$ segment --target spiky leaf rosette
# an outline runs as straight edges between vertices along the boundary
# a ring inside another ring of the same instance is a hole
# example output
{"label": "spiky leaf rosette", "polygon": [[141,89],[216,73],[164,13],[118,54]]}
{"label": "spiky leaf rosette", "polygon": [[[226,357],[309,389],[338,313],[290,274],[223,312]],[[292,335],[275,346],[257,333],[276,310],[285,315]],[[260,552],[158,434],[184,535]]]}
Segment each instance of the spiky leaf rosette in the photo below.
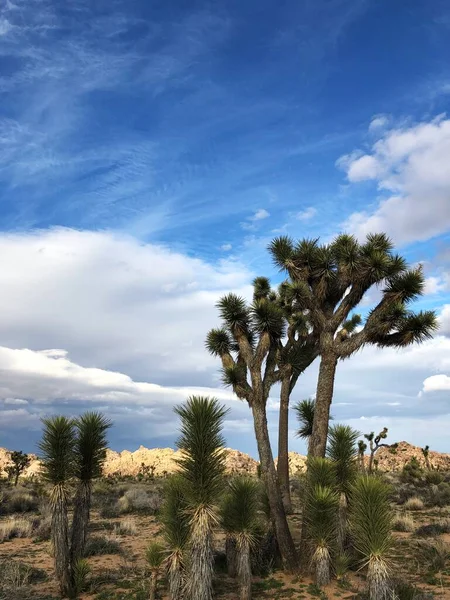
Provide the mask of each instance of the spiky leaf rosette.
{"label": "spiky leaf rosette", "polygon": [[300,401],[293,407],[296,413],[297,419],[300,426],[297,432],[297,436],[303,439],[308,439],[312,435],[312,431],[314,418],[315,405],[315,401],[311,399],[305,399]]}
{"label": "spiky leaf rosette", "polygon": [[281,270],[287,270],[292,264],[294,253],[294,241],[288,236],[280,236],[280,237],[273,239],[268,248],[274,262]]}
{"label": "spiky leaf rosette", "polygon": [[228,332],[225,329],[222,328],[218,329],[213,329],[208,333],[206,343],[206,347],[209,353],[215,356],[223,356],[223,355],[231,352],[232,348],[232,341]]}
{"label": "spiky leaf rosette", "polygon": [[221,298],[217,304],[221,318],[233,334],[240,333],[247,333],[250,321],[250,314],[245,299],[232,293],[229,293]]}
{"label": "spiky leaf rosette", "polygon": [[357,448],[356,444],[360,433],[349,426],[337,424],[330,427],[329,432],[327,450],[327,456],[334,464],[337,483],[339,491],[347,494],[351,485],[354,481],[357,471]]}
{"label": "spiky leaf rosette", "polygon": [[309,457],[307,461],[307,467],[308,487],[312,488],[315,486],[320,486],[335,489],[337,484],[335,464],[326,458],[318,457]]}
{"label": "spiky leaf rosette", "polygon": [[263,298],[268,298],[271,293],[270,281],[267,277],[259,276],[254,279],[252,283],[254,290],[253,296],[255,302]]}
{"label": "spiky leaf rosette", "polygon": [[185,404],[175,408],[175,412],[181,418],[181,435],[177,442],[177,446],[182,452],[182,457],[178,462],[181,474],[188,485],[188,502],[194,506],[215,504],[223,488],[223,476],[225,467],[224,444],[224,439],[221,433],[224,419],[228,410],[215,399],[211,399],[207,397],[191,396]]}
{"label": "spiky leaf rosette", "polygon": [[64,416],[56,416],[54,417],[42,419],[43,426],[43,431],[42,438],[39,444],[39,448],[41,455],[41,462],[43,469],[43,477],[54,486],[61,485],[65,485],[75,472],[75,455],[74,451],[75,443],[75,432],[74,421]]}
{"label": "spiky leaf rosette", "polygon": [[261,525],[259,515],[261,508],[261,488],[258,481],[245,477],[236,477],[230,481],[227,492],[222,503],[221,514],[222,526],[226,532],[234,535],[239,543],[239,537],[247,537],[251,546],[255,541],[257,536],[261,531]]}
{"label": "spiky leaf rosette", "polygon": [[77,433],[76,449],[77,467],[76,476],[83,481],[89,481],[102,475],[102,470],[104,462],[106,458],[107,442],[107,431],[112,426],[112,422],[99,412],[87,412],[78,418],[74,422]]}
{"label": "spiky leaf rosette", "polygon": [[159,569],[162,565],[165,559],[166,555],[165,549],[163,544],[157,541],[154,541],[146,548],[145,557],[150,569],[154,570]]}
{"label": "spiky leaf rosette", "polygon": [[285,321],[283,312],[277,304],[265,299],[261,299],[254,303],[251,309],[253,329],[259,334],[268,333],[273,340],[278,340],[283,336],[285,327]]}
{"label": "spiky leaf rosette", "polygon": [[390,504],[390,487],[379,477],[371,475],[361,475],[351,487],[350,492],[350,526],[355,549],[359,555],[362,563],[368,570],[367,574],[369,586],[369,593],[371,600],[378,600],[387,597],[389,576],[392,566],[392,551],[394,542],[392,534],[393,513]]}
{"label": "spiky leaf rosette", "polygon": [[187,512],[187,503],[185,487],[185,482],[181,476],[174,475],[167,480],[164,491],[164,502],[162,507],[160,520],[163,526],[163,536],[170,552],[184,549],[189,539],[189,518]]}

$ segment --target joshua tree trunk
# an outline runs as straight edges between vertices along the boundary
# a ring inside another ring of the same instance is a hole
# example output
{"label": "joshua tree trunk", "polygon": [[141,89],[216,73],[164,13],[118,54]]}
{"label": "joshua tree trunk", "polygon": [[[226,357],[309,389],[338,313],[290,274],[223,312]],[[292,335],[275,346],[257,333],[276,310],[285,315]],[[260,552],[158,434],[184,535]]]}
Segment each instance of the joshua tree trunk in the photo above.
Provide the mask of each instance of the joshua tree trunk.
{"label": "joshua tree trunk", "polygon": [[196,511],[193,521],[190,550],[190,568],[187,595],[188,600],[212,600],[212,585],[214,566],[212,524],[210,521],[210,516],[203,510],[201,509]]}
{"label": "joshua tree trunk", "polygon": [[322,354],[321,358],[316,395],[313,428],[309,446],[309,456],[316,457],[325,457],[331,404],[333,396],[334,383],[338,357],[331,353]]}
{"label": "joshua tree trunk", "polygon": [[385,566],[382,562],[375,559],[371,559],[368,564],[367,576],[369,596],[369,600],[387,600],[391,597],[390,593],[389,578]]}
{"label": "joshua tree trunk", "polygon": [[71,576],[70,565],[67,502],[66,492],[63,486],[57,485],[52,491],[52,496],[51,500],[52,506],[51,535],[51,540],[53,549],[55,569],[56,576],[59,584],[60,592],[62,597],[69,595],[71,588]]}
{"label": "joshua tree trunk", "polygon": [[288,434],[289,412],[290,388],[290,376],[288,375],[283,377],[281,385],[280,399],[279,420],[278,454],[277,471],[278,479],[280,486],[284,508],[287,514],[292,514],[292,505],[290,491],[289,461],[288,450]]}
{"label": "joshua tree trunk", "polygon": [[227,565],[227,571],[229,576],[234,578],[237,574],[237,543],[235,537],[231,535],[227,535],[225,544],[225,548]]}
{"label": "joshua tree trunk", "polygon": [[273,519],[280,551],[285,568],[289,571],[296,572],[298,568],[297,554],[287,521],[276,471],[273,458],[268,430],[265,404],[261,402],[253,401],[252,406],[255,432],[260,460],[262,476],[269,501],[270,509]]}
{"label": "joshua tree trunk", "polygon": [[90,516],[91,494],[91,481],[80,481],[77,488],[74,501],[74,509],[71,533],[71,546],[70,553],[72,565],[79,559],[83,557],[86,543],[89,520]]}
{"label": "joshua tree trunk", "polygon": [[238,545],[238,572],[240,591],[240,600],[251,600],[252,582],[250,551],[250,545],[248,539],[242,539]]}
{"label": "joshua tree trunk", "polygon": [[337,545],[339,552],[343,553],[344,550],[348,527],[347,526],[347,506],[348,506],[346,493],[341,492],[339,500],[338,516],[337,533]]}
{"label": "joshua tree trunk", "polygon": [[156,598],[157,582],[158,576],[158,572],[157,570],[153,570],[150,577],[149,599],[150,600],[155,600]]}
{"label": "joshua tree trunk", "polygon": [[171,600],[182,600],[184,593],[184,571],[182,561],[182,556],[175,552],[169,559],[168,568],[168,573],[169,593]]}
{"label": "joshua tree trunk", "polygon": [[315,576],[315,582],[318,587],[322,587],[330,583],[330,557],[328,549],[320,547],[316,551],[313,560],[314,560]]}

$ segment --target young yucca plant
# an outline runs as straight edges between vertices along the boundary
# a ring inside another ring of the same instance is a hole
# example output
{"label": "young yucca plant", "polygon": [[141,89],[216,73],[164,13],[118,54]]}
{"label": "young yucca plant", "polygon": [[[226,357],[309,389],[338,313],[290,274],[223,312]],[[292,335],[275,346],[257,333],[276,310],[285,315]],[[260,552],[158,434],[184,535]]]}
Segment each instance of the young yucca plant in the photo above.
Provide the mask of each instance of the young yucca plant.
{"label": "young yucca plant", "polygon": [[393,539],[392,534],[393,514],[390,504],[390,487],[377,476],[361,475],[350,488],[350,526],[355,550],[359,554],[363,566],[367,566],[367,576],[370,600],[387,600],[391,591],[389,583],[392,560]]}
{"label": "young yucca plant", "polygon": [[346,425],[337,424],[330,427],[329,432],[327,450],[327,456],[333,464],[335,473],[337,489],[339,493],[339,505],[337,535],[337,542],[340,553],[343,553],[348,526],[347,510],[349,490],[357,475],[357,455],[358,453],[356,443],[359,436],[359,432]]}
{"label": "young yucca plant", "polygon": [[78,559],[72,566],[73,592],[74,597],[76,597],[80,594],[86,590],[87,584],[87,580],[91,572],[91,567],[86,559]]}
{"label": "young yucca plant", "polygon": [[251,600],[251,580],[252,576],[251,567],[251,550],[256,546],[256,542],[261,532],[261,525],[259,515],[261,491],[258,482],[250,478],[240,477],[231,481],[222,506],[222,525],[226,533],[235,540],[237,556],[237,571],[240,589],[240,600]]}
{"label": "young yucca plant", "polygon": [[161,515],[161,522],[163,526],[163,537],[168,550],[167,565],[167,569],[169,588],[169,592],[171,600],[183,600],[185,580],[185,559],[184,555],[189,539],[189,517],[187,513],[187,504],[185,490],[185,486],[182,478],[177,476],[172,476],[168,481],[165,488],[165,501],[162,508]]}
{"label": "young yucca plant", "polygon": [[74,564],[79,559],[83,557],[86,542],[90,513],[92,485],[93,479],[100,477],[102,473],[102,469],[106,456],[107,442],[106,433],[113,423],[98,412],[87,412],[75,420],[76,438],[75,450],[76,464],[76,470],[75,474],[78,480],[74,501],[74,509],[71,533],[71,560]]}
{"label": "young yucca plant", "polygon": [[223,477],[225,468],[224,441],[221,433],[224,417],[228,411],[215,399],[192,396],[184,405],[174,408],[181,419],[181,435],[177,443],[178,448],[182,451],[182,457],[179,461],[180,475],[185,483],[187,510],[190,520],[189,567],[187,582],[187,595],[190,600],[210,600],[212,596],[212,584],[214,564],[213,545],[213,528],[217,524],[219,515],[218,504],[223,487]]}
{"label": "young yucca plant", "polygon": [[321,587],[328,584],[331,578],[331,574],[332,554],[334,549],[336,537],[337,514],[339,503],[339,496],[335,490],[331,487],[316,484],[308,487],[305,506],[305,517],[307,525],[307,530],[309,539],[312,545],[312,564],[315,576],[315,581],[317,585]]}
{"label": "young yucca plant", "polygon": [[310,399],[305,399],[300,401],[293,407],[296,413],[297,419],[299,423],[299,428],[297,432],[297,436],[307,441],[308,445],[312,434],[313,425],[315,404],[314,400]]}
{"label": "young yucca plant", "polygon": [[73,420],[63,416],[58,416],[42,420],[43,432],[39,447],[41,455],[42,472],[43,476],[52,486],[50,495],[51,513],[51,538],[56,576],[58,580],[60,591],[63,597],[71,593],[71,577],[68,524],[68,483],[75,473],[75,457],[74,453],[75,431]]}
{"label": "young yucca plant", "polygon": [[150,569],[150,581],[149,600],[155,600],[159,575],[166,555],[164,546],[160,542],[155,541],[148,546],[146,550],[146,560]]}

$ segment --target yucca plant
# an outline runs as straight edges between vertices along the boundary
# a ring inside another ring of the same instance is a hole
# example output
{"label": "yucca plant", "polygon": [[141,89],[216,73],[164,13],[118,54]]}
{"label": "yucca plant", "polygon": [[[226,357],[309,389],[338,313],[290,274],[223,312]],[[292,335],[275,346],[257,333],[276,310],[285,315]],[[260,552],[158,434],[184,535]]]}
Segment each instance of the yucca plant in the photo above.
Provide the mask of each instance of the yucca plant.
{"label": "yucca plant", "polygon": [[150,569],[150,577],[149,600],[155,600],[159,575],[166,555],[164,546],[160,542],[156,541],[148,546],[146,550],[146,560]]}
{"label": "yucca plant", "polygon": [[174,408],[181,420],[181,435],[176,445],[182,452],[182,458],[178,461],[181,476],[185,484],[187,507],[186,509],[190,519],[189,566],[186,591],[189,600],[210,600],[212,596],[212,585],[214,564],[213,545],[213,530],[219,519],[218,503],[224,486],[225,457],[223,452],[224,440],[221,431],[227,410],[214,399],[192,396],[184,405]]}
{"label": "yucca plant", "polygon": [[71,532],[71,560],[73,564],[83,556],[86,543],[90,513],[92,486],[93,479],[100,477],[102,473],[102,469],[106,456],[107,443],[106,432],[113,424],[99,412],[87,412],[74,421],[76,432],[76,442],[75,446],[76,468],[75,474],[78,480],[74,501],[74,508]]}
{"label": "yucca plant", "polygon": [[390,504],[390,488],[383,480],[376,476],[361,475],[350,488],[350,526],[355,549],[361,560],[362,566],[367,567],[367,577],[370,600],[387,600],[391,591],[389,583],[392,564],[393,539],[392,534],[393,514]]}
{"label": "yucca plant", "polygon": [[261,491],[257,481],[249,478],[239,477],[231,481],[222,506],[222,525],[226,533],[236,541],[237,563],[237,572],[239,583],[241,600],[251,600],[251,581],[252,576],[251,567],[251,551],[256,545],[257,539],[261,532],[261,524],[259,515]]}
{"label": "yucca plant", "polygon": [[337,490],[339,494],[339,505],[337,533],[337,543],[339,552],[343,553],[345,541],[347,534],[347,514],[348,496],[351,485],[353,484],[357,475],[357,448],[356,443],[359,436],[359,432],[346,425],[338,424],[331,426],[329,432],[327,450],[327,455],[334,467]]}
{"label": "yucca plant", "polygon": [[51,537],[56,575],[59,585],[61,595],[64,597],[70,594],[72,586],[71,577],[68,520],[68,502],[69,498],[68,485],[75,472],[75,456],[74,452],[75,438],[75,429],[73,420],[63,416],[57,416],[51,418],[43,419],[43,432],[39,447],[41,455],[42,473],[44,478],[51,486],[50,498],[51,510]]}
{"label": "yucca plant", "polygon": [[339,503],[339,496],[336,491],[332,487],[316,484],[308,487],[305,505],[305,517],[307,525],[308,536],[312,546],[312,565],[314,573],[316,585],[320,587],[329,584],[331,577],[332,554],[335,547],[337,522],[337,514]]}
{"label": "yucca plant", "polygon": [[167,565],[167,569],[169,588],[169,592],[171,600],[182,600],[184,592],[186,563],[185,558],[185,552],[189,539],[189,517],[187,511],[187,503],[184,483],[182,477],[174,476],[167,481],[165,488],[165,499],[161,513],[161,522],[163,526],[163,537],[168,550]]}
{"label": "yucca plant", "polygon": [[309,449],[309,443],[312,433],[314,417],[314,412],[315,402],[311,399],[304,399],[295,404],[293,408],[296,413],[297,419],[299,423],[299,428],[297,431],[297,436],[306,441]]}
{"label": "yucca plant", "polygon": [[73,563],[72,568],[73,592],[73,596],[76,597],[80,594],[86,590],[87,585],[89,576],[91,572],[91,568],[87,560],[80,558]]}

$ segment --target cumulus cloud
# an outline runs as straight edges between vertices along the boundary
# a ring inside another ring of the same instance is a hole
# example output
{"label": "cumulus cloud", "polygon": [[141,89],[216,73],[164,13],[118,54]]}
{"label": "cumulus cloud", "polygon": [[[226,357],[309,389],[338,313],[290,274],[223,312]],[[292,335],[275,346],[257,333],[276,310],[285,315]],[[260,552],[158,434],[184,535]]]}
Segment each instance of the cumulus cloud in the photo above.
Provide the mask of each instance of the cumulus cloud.
{"label": "cumulus cloud", "polygon": [[423,385],[423,392],[442,391],[450,391],[450,377],[444,374],[434,375],[429,377],[424,380]]}
{"label": "cumulus cloud", "polygon": [[341,157],[337,164],[346,171],[348,180],[352,183],[371,180],[375,182],[383,196],[373,212],[368,211],[356,212],[351,215],[345,224],[345,228],[354,232],[361,237],[372,231],[385,231],[394,238],[397,244],[429,239],[450,229],[450,170],[448,166],[450,159],[450,120],[441,115],[430,122],[424,122],[406,127],[394,128],[385,132],[367,154],[355,153]]}
{"label": "cumulus cloud", "polygon": [[382,115],[377,115],[373,117],[369,125],[369,131],[372,132],[377,132],[381,129],[385,128],[389,123],[389,117],[386,115],[380,114]]}
{"label": "cumulus cloud", "polygon": [[439,317],[439,329],[442,334],[450,337],[450,304],[445,304],[443,307]]}
{"label": "cumulus cloud", "polygon": [[266,209],[262,208],[257,210],[250,219],[252,221],[257,221],[262,220],[267,218],[271,215],[270,214]]}

